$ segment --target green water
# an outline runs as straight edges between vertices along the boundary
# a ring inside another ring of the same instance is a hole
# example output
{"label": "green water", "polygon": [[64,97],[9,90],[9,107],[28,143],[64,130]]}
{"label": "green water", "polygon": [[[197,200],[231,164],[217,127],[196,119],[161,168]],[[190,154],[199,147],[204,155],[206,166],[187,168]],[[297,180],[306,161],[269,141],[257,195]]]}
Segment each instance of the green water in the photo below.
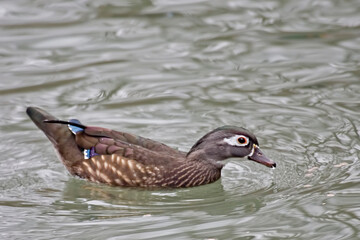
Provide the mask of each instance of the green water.
{"label": "green water", "polygon": [[[0,7],[0,239],[239,239],[360,239],[360,233],[360,38],[360,1],[354,1],[174,1],[166,0],[148,1],[88,0],[58,1],[2,0]],[[71,177],[57,158],[50,143],[25,115],[25,108],[30,105],[41,107],[63,119],[76,117],[86,124],[122,130],[154,139],[186,151],[205,133],[217,127],[228,124],[246,127],[256,134],[264,153],[278,163],[275,171],[245,159],[231,159],[223,170],[221,180],[209,185],[194,188],[170,190],[149,190],[110,187],[91,183]]]}

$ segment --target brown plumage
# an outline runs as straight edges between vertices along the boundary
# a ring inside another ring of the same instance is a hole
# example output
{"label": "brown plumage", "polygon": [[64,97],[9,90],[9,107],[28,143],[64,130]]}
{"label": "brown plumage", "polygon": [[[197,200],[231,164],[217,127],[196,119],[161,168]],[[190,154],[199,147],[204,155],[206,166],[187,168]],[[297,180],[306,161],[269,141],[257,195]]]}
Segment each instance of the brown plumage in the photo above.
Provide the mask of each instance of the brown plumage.
{"label": "brown plumage", "polygon": [[[150,187],[189,187],[201,185],[213,182],[220,178],[223,165],[221,161],[230,157],[247,157],[252,160],[259,162],[269,167],[275,167],[275,163],[265,157],[260,150],[255,136],[246,129],[228,126],[216,129],[206,135],[197,142],[188,153],[176,150],[164,144],[145,138],[127,133],[120,132],[104,128],[87,126],[58,120],[50,114],[39,108],[29,107],[26,112],[32,120],[45,134],[53,144],[65,166],[71,174],[92,181],[117,186]],[[83,149],[91,149],[96,153],[87,160],[83,153]],[[81,130],[73,134],[66,124],[77,126]]]}

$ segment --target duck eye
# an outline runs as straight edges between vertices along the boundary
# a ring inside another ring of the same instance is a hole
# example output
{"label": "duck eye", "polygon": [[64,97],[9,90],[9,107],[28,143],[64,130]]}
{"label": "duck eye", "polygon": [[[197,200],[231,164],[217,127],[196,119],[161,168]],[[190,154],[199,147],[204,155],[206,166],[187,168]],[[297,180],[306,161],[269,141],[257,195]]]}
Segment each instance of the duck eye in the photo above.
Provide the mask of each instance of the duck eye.
{"label": "duck eye", "polygon": [[249,145],[249,138],[243,135],[236,135],[228,138],[224,138],[223,141],[232,146],[238,146],[243,147]]}
{"label": "duck eye", "polygon": [[242,145],[246,145],[248,141],[246,137],[240,136],[242,137],[240,137],[236,140]]}

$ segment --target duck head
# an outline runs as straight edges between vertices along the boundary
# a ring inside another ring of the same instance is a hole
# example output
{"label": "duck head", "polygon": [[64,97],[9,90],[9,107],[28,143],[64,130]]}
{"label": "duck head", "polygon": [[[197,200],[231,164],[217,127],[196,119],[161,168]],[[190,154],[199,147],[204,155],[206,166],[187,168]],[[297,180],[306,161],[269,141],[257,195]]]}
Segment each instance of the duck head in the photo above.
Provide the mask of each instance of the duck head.
{"label": "duck head", "polygon": [[213,161],[221,161],[230,158],[242,158],[246,157],[251,160],[272,168],[276,168],[276,163],[265,156],[260,149],[259,144],[254,134],[247,130],[247,129],[234,126],[223,126],[212,131],[207,134],[197,141],[193,147],[192,147],[187,155],[187,158],[198,158],[209,159]]}

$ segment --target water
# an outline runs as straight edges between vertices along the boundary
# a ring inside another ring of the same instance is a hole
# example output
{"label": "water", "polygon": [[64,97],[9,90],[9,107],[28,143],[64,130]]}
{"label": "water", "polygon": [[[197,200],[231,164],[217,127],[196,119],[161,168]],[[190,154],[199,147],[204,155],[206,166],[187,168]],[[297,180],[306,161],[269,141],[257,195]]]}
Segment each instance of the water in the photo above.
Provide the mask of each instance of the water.
{"label": "water", "polygon": [[[0,130],[2,138],[0,145],[0,239],[284,239],[360,239],[360,162],[360,120],[360,1],[171,1],[167,0],[149,1],[47,1],[5,0],[0,2],[0,95],[1,107]],[[277,168],[272,170],[250,161],[233,159],[224,167],[222,179],[213,184],[189,189],[153,190],[114,188],[91,183],[71,177],[56,157],[49,142],[25,115],[25,106],[39,106],[64,119],[75,117],[90,125],[97,125],[130,132],[158,140],[185,151],[203,134],[221,125],[230,124],[246,127],[256,134],[265,153],[277,162]]]}

